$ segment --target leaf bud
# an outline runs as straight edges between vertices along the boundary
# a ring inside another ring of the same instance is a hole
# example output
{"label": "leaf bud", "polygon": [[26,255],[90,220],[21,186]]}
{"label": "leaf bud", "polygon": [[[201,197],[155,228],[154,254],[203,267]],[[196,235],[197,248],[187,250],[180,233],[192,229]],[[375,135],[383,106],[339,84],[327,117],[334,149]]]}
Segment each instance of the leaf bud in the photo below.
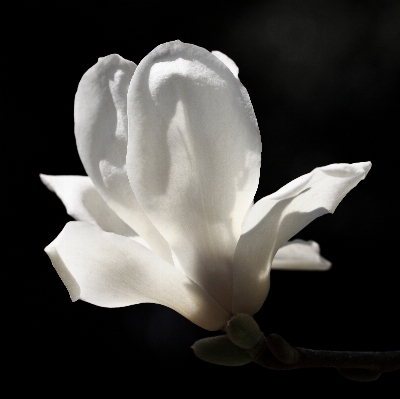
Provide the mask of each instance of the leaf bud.
{"label": "leaf bud", "polygon": [[291,346],[284,338],[277,334],[270,334],[266,339],[268,348],[271,352],[281,363],[288,364],[293,364],[297,362],[299,357],[298,351]]}
{"label": "leaf bud", "polygon": [[197,341],[193,344],[192,348],[196,356],[203,360],[213,364],[229,366],[240,366],[252,362],[252,357],[244,350],[233,344],[226,335],[205,338]]}

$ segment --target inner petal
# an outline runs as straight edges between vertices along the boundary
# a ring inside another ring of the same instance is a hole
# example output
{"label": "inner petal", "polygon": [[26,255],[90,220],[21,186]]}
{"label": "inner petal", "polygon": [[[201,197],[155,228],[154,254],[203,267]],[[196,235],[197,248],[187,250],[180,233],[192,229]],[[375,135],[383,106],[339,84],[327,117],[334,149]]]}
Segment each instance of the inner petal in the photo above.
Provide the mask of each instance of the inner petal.
{"label": "inner petal", "polygon": [[129,84],[136,68],[136,64],[114,54],[102,58],[84,74],[79,84],[75,99],[75,134],[79,154],[86,171],[99,193],[103,197],[107,204],[120,218],[149,243],[151,249],[168,262],[173,263],[169,245],[147,217],[138,203],[129,183],[126,168],[126,157],[128,134],[127,103],[127,93]]}
{"label": "inner petal", "polygon": [[252,106],[246,90],[225,64],[205,49],[179,42],[171,42],[158,47],[140,63],[132,79],[128,94],[129,133],[127,160],[127,170],[130,182],[138,201],[150,219],[170,244],[177,264],[192,279],[205,289],[227,310],[231,310],[232,284],[232,265],[234,250],[240,234],[243,219],[252,201],[258,185],[261,149],[260,136]]}

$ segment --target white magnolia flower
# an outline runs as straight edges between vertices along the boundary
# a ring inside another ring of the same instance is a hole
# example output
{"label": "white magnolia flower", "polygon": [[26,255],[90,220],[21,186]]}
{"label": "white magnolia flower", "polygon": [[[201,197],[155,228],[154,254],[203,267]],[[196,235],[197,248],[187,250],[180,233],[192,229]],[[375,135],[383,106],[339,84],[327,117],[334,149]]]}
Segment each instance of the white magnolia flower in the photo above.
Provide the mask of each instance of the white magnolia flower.
{"label": "white magnolia flower", "polygon": [[238,69],[234,62],[220,52],[211,53],[200,47],[176,41],[159,45],[137,65],[115,54],[102,58],[83,75],[75,99],[75,132],[78,151],[88,176],[41,176],[43,182],[61,198],[69,214],[79,221],[67,223],[59,236],[45,249],[74,302],[79,299],[104,307],[118,307],[148,302],[166,305],[206,330],[217,330],[224,327],[234,313],[254,314],[260,309],[268,293],[270,268],[326,270],[331,264],[319,256],[319,247],[315,242],[287,241],[313,220],[328,212],[333,212],[343,197],[365,177],[372,165],[368,162],[353,164],[335,164],[315,169],[253,205],[253,199],[258,186],[261,156],[261,141],[256,119],[248,93],[237,77]]}

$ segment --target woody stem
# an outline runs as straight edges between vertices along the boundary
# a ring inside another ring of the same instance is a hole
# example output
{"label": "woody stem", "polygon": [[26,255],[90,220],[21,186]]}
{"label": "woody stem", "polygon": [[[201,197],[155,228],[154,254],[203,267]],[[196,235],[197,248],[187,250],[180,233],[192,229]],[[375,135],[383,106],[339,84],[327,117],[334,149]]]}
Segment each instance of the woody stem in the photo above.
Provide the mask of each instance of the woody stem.
{"label": "woody stem", "polygon": [[320,350],[316,350],[290,346],[283,338],[276,334],[270,334],[264,341],[262,346],[254,360],[257,364],[270,369],[279,370],[299,369],[300,368],[330,367],[338,369],[341,374],[347,378],[356,379],[351,377],[353,374],[366,375],[379,377],[380,373],[394,371],[400,369],[400,351],[373,352],[340,351]]}

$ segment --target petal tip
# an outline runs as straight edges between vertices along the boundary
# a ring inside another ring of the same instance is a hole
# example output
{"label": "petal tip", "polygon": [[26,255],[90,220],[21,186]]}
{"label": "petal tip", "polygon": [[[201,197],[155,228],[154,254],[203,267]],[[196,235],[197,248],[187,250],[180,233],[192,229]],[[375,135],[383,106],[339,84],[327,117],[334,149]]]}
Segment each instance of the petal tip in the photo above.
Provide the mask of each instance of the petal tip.
{"label": "petal tip", "polygon": [[118,62],[122,59],[124,59],[118,54],[114,53],[103,57],[99,57],[98,60],[100,62]]}
{"label": "petal tip", "polygon": [[126,59],[119,55],[119,54],[114,53],[100,58],[98,58],[98,62],[91,68],[100,68],[101,71],[104,67],[107,71],[109,67],[115,66],[119,66],[123,65],[128,66],[131,71],[134,72],[136,68],[136,64],[133,63],[133,62]]}
{"label": "petal tip", "polygon": [[60,236],[62,232],[60,234],[54,241],[44,248],[44,250],[49,257],[51,261],[54,268],[64,284],[67,289],[70,296],[72,303],[80,299],[80,287],[78,283],[66,266],[57,250],[56,246]]}
{"label": "petal tip", "polygon": [[369,161],[365,162],[363,162],[359,163],[359,164],[362,169],[364,173],[364,179],[366,175],[367,175],[370,170],[372,166],[372,163]]}
{"label": "petal tip", "polygon": [[53,185],[52,187],[51,181],[53,177],[54,176],[42,174],[39,174],[40,179],[42,183],[46,186],[47,189],[54,192]]}
{"label": "petal tip", "polygon": [[356,175],[360,177],[360,181],[361,180],[365,179],[366,176],[370,170],[372,166],[372,162],[366,161],[368,162],[363,162],[348,164],[349,166],[348,172],[349,172]]}
{"label": "petal tip", "polygon": [[322,257],[320,259],[320,270],[322,271],[326,271],[330,269],[332,267],[332,263],[326,259]]}
{"label": "petal tip", "polygon": [[46,181],[48,179],[49,175],[43,174],[39,174],[39,176],[42,182],[44,183],[44,181]]}

